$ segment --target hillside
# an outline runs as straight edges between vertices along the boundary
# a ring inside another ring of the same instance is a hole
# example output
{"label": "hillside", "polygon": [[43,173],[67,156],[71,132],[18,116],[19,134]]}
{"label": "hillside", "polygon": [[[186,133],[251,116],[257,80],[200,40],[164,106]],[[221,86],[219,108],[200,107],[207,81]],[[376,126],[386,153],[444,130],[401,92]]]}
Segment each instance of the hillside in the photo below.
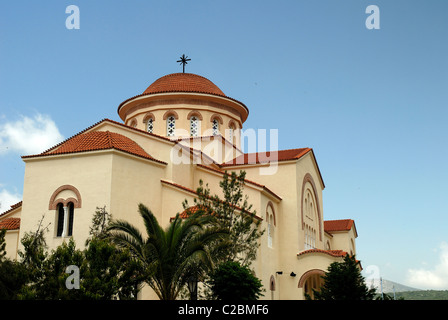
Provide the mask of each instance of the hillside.
{"label": "hillside", "polygon": [[[397,300],[401,299],[408,300],[448,300],[448,290],[423,290],[410,287],[388,280],[382,278],[382,285],[383,293],[387,295],[393,299],[395,291],[395,299]],[[380,279],[371,279],[366,281],[366,284],[370,289],[373,285],[377,290],[377,294],[381,296],[381,283]]]}
{"label": "hillside", "polygon": [[448,290],[421,290],[417,291],[413,291],[399,292],[395,295],[396,299],[413,300],[448,300]]}
{"label": "hillside", "polygon": [[[383,279],[382,280],[382,288],[383,293],[403,292],[412,291],[420,291],[420,289],[409,287],[389,280]],[[366,280],[366,284],[369,288],[374,287],[375,287],[378,293],[381,293],[381,283],[380,279],[369,279],[371,280]]]}

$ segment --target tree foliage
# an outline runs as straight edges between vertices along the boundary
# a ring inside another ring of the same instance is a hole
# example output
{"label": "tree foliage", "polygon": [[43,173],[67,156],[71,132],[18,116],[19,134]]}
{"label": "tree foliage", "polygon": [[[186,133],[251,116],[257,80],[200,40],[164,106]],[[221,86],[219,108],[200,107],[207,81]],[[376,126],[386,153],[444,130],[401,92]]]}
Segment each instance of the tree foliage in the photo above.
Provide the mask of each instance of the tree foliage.
{"label": "tree foliage", "polygon": [[9,300],[16,299],[17,295],[21,288],[27,281],[26,276],[26,271],[24,267],[20,264],[5,257],[6,253],[6,243],[5,241],[6,229],[1,229],[0,232],[0,300]]}
{"label": "tree foliage", "polygon": [[253,275],[251,271],[247,266],[243,266],[238,262],[228,261],[219,265],[210,276],[208,283],[211,289],[213,298],[220,300],[257,300],[263,293],[261,281]]}
{"label": "tree foliage", "polygon": [[6,229],[0,229],[0,263],[5,256],[6,254],[6,243],[5,241]]}
{"label": "tree foliage", "polygon": [[[139,263],[131,255],[129,251],[118,249],[107,237],[106,229],[110,216],[104,208],[97,208],[93,220],[89,239],[84,250],[77,249],[73,238],[68,239],[55,249],[48,253],[45,238],[45,232],[48,228],[41,228],[41,222],[36,232],[26,233],[22,240],[24,250],[20,254],[21,260],[18,264],[25,269],[26,281],[17,294],[17,298],[22,299],[57,300],[82,299],[96,300],[127,299],[135,299],[143,277]],[[67,266],[76,266],[79,271],[79,289],[68,288],[66,282],[70,274],[67,270]]]}
{"label": "tree foliage", "polygon": [[172,300],[176,299],[193,271],[196,275],[213,267],[213,261],[209,252],[214,243],[218,243],[228,231],[211,225],[212,217],[208,215],[196,214],[184,220],[177,215],[166,229],[162,228],[153,213],[144,204],[139,204],[139,212],[143,220],[147,236],[143,236],[138,228],[123,220],[113,221],[108,229],[114,242],[121,247],[129,249],[132,254],[142,265],[148,276],[145,281],[155,292],[161,300]]}
{"label": "tree foliage", "polygon": [[327,271],[323,277],[324,281],[324,284],[319,291],[314,290],[314,298],[317,300],[373,300],[375,296],[376,290],[373,288],[369,289],[366,285],[360,270],[359,263],[355,258],[355,256],[351,256],[347,254],[344,258],[344,262],[335,262],[331,263]]}
{"label": "tree foliage", "polygon": [[[249,266],[256,258],[257,251],[260,244],[259,239],[265,231],[261,229],[261,220],[257,218],[256,212],[248,202],[248,197],[244,195],[244,183],[246,174],[243,170],[238,175],[234,172],[224,174],[223,180],[219,184],[222,191],[222,198],[217,195],[210,195],[210,191],[207,184],[205,188],[201,179],[197,190],[198,198],[194,200],[195,205],[200,208],[203,213],[211,215],[215,218],[218,225],[228,230],[230,244],[225,255],[220,257],[220,262],[234,261],[238,261],[244,266]],[[188,209],[189,205],[186,199],[183,204],[185,209]]]}

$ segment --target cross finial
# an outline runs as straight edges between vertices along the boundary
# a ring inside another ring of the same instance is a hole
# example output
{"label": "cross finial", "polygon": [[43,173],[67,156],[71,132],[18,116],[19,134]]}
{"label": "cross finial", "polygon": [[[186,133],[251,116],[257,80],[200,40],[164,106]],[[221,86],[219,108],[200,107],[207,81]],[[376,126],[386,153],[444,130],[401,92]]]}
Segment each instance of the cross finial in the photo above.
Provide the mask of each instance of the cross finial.
{"label": "cross finial", "polygon": [[180,58],[180,60],[176,61],[183,65],[183,73],[185,73],[185,65],[189,62],[186,62],[191,60],[192,59],[187,59],[188,57],[183,54]]}

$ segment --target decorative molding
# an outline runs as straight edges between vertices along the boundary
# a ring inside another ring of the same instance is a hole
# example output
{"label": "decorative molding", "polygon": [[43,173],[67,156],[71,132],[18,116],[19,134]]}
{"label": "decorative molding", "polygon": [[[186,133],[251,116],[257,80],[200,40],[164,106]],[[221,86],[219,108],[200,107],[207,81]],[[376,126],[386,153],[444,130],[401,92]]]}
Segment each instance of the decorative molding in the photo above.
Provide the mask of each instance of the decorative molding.
{"label": "decorative molding", "polygon": [[187,116],[187,120],[190,120],[191,117],[195,116],[200,120],[201,120],[202,122],[203,118],[200,112],[195,110],[193,110],[189,112]]}
{"label": "decorative molding", "polygon": [[269,200],[266,207],[266,221],[269,221],[267,214],[267,210],[269,206],[270,207],[272,211],[274,219],[274,226],[276,226],[276,216],[274,207],[273,203]]}
{"label": "decorative molding", "polygon": [[176,120],[180,118],[179,117],[176,111],[171,109],[167,111],[166,111],[163,116],[163,120],[166,120],[168,117],[173,116]]}
{"label": "decorative molding", "polygon": [[[64,185],[62,186],[61,186],[55,190],[50,198],[49,205],[49,210],[56,210],[58,204],[61,203],[65,206],[70,202],[74,203],[74,208],[81,208],[82,202],[81,196],[78,190],[78,189],[71,185]],[[56,199],[56,196],[64,190],[69,190],[75,193],[77,199],[71,197],[66,199],[64,199],[60,198]]]}
{"label": "decorative molding", "polygon": [[223,120],[221,116],[217,114],[213,114],[210,119],[210,122],[214,122],[212,121],[216,119],[217,121],[218,119],[219,124],[223,125],[221,124],[223,124]]}
{"label": "decorative molding", "polygon": [[148,120],[151,119],[154,121],[155,121],[155,117],[153,113],[151,112],[147,112],[149,113],[146,113],[143,119],[143,123],[147,123]]}

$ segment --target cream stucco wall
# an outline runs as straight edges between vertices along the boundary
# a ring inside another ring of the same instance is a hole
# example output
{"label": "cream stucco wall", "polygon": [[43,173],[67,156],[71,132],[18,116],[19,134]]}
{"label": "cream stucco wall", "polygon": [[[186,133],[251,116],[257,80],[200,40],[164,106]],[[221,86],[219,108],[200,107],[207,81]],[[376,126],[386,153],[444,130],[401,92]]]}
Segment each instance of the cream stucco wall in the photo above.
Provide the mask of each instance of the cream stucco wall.
{"label": "cream stucco wall", "polygon": [[[75,211],[73,236],[76,240],[77,245],[83,246],[89,232],[92,216],[97,207],[105,206],[110,208],[111,196],[111,179],[113,154],[109,151],[101,151],[74,155],[67,155],[36,158],[31,158],[26,160],[22,210],[21,219],[20,238],[22,238],[25,232],[31,232],[36,231],[40,220],[44,217],[42,226],[48,226],[47,241],[49,249],[53,249],[62,243],[64,239],[56,236],[56,229],[57,215],[56,210],[49,209],[49,201],[54,192],[61,186],[70,185],[78,189],[81,196],[81,208],[76,208]],[[62,198],[65,194],[60,194],[55,198]]]}
{"label": "cream stucco wall", "polygon": [[5,249],[6,253],[5,257],[9,259],[14,260],[18,258],[19,235],[19,230],[7,230],[5,236],[5,241],[6,245]]}

